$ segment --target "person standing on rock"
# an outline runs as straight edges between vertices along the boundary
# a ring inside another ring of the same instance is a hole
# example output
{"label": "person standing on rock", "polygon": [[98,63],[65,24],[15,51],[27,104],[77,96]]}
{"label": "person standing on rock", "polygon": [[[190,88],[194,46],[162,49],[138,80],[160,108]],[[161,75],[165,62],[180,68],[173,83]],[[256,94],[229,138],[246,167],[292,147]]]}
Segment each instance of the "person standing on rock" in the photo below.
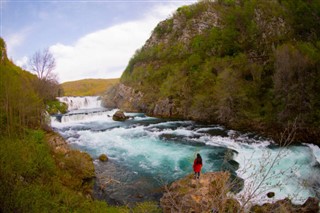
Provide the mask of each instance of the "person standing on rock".
{"label": "person standing on rock", "polygon": [[201,170],[203,164],[202,163],[202,159],[199,153],[198,152],[196,159],[194,160],[193,169],[195,173],[195,178],[199,179]]}

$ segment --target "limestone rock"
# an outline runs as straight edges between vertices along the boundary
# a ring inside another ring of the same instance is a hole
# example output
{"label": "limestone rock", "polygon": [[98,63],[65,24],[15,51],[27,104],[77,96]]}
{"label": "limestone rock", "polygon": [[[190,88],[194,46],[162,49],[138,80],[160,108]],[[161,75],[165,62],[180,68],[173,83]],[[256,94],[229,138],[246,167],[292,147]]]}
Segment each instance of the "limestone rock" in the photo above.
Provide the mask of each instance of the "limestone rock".
{"label": "limestone rock", "polygon": [[171,100],[168,98],[164,99],[163,99],[156,102],[154,109],[152,114],[155,116],[166,117],[173,117],[178,114],[176,107],[172,100]]}
{"label": "limestone rock", "polygon": [[119,84],[112,87],[101,97],[102,103],[103,106],[107,108],[119,108],[125,111],[132,112],[137,112],[146,111],[146,107],[144,103],[140,100],[144,97],[143,96],[142,92],[136,90],[130,87],[123,84]]}

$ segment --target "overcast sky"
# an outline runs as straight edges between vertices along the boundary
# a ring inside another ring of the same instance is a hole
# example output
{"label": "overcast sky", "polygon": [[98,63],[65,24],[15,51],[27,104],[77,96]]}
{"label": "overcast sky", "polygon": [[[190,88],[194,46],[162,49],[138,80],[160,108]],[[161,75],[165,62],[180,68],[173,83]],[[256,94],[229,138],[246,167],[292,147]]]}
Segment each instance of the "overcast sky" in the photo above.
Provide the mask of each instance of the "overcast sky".
{"label": "overcast sky", "polygon": [[148,0],[115,0],[111,1],[101,0],[89,0],[85,1],[73,0],[40,0],[36,1],[22,0],[0,0],[1,18],[1,37],[3,37],[7,45],[8,57],[14,61],[18,66],[23,66],[34,53],[48,47],[56,59],[57,65],[55,71],[58,74],[60,82],[72,81],[87,78],[116,78],[120,77],[126,66],[129,60],[137,49],[142,47],[145,42],[150,36],[153,29],[159,22],[171,16],[178,7],[194,3],[194,0],[183,0],[179,1],[167,0],[160,0],[156,1]]}

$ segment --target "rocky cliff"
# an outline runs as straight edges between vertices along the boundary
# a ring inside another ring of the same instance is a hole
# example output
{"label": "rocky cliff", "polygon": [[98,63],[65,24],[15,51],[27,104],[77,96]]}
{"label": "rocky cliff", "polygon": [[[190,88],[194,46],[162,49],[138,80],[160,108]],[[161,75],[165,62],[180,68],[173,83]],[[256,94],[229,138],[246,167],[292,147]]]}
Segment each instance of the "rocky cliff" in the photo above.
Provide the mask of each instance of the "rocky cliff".
{"label": "rocky cliff", "polygon": [[257,205],[251,206],[242,206],[230,193],[231,183],[229,180],[230,174],[227,172],[209,172],[201,175],[200,179],[195,179],[192,174],[174,182],[165,188],[165,192],[159,203],[163,209],[163,212],[167,213],[184,212],[188,213],[213,212],[254,212],[267,213],[271,212],[275,213],[286,212],[306,213],[317,212],[319,211],[319,200],[316,198],[308,198],[303,205],[293,205],[288,198],[271,203],[266,203],[261,206]]}
{"label": "rocky cliff", "polygon": [[269,134],[275,129],[280,130],[297,119],[300,133],[298,139],[307,142],[319,143],[320,114],[318,110],[320,106],[319,84],[320,72],[320,4],[315,1],[291,0],[252,1],[236,0],[219,0],[217,1],[202,1],[193,5],[180,7],[171,17],[159,23],[143,47],[137,51],[130,61],[120,80],[120,84],[107,92],[103,97],[105,106],[110,107],[116,107],[129,111],[142,111],[154,116],[199,120],[207,122],[218,122],[234,128],[238,128],[254,130]]}

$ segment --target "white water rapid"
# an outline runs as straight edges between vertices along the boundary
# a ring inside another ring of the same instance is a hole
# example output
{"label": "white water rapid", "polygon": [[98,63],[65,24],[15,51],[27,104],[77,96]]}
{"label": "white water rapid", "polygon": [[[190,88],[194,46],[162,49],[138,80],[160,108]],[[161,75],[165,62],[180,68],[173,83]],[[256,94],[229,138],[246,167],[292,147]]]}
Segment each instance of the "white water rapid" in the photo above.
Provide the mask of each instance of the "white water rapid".
{"label": "white water rapid", "polygon": [[83,97],[58,97],[58,100],[67,104],[68,106],[68,110],[88,109],[99,108],[101,108],[101,101],[99,97],[97,96],[87,96]]}
{"label": "white water rapid", "polygon": [[[126,189],[116,188],[109,192],[115,199],[126,196],[130,199],[129,193],[146,191],[146,194],[166,183],[179,179],[192,172],[192,164],[196,153],[200,153],[204,162],[203,172],[227,170],[244,179],[244,188],[236,196],[241,202],[245,202],[250,192],[255,191],[255,195],[249,202],[256,203],[272,202],[289,196],[296,203],[302,203],[310,196],[319,195],[319,182],[318,178],[320,173],[320,148],[314,145],[298,145],[281,148],[277,146],[270,140],[251,133],[243,133],[227,129],[219,125],[205,125],[190,121],[171,121],[149,117],[139,113],[128,113],[132,118],[124,122],[113,121],[112,116],[116,110],[109,110],[101,107],[98,97],[61,97],[60,100],[72,105],[70,112],[64,115],[59,119],[52,118],[52,127],[62,135],[73,147],[88,152],[94,159],[105,152],[111,160],[106,164],[113,164],[117,174],[113,177],[127,185]],[[275,192],[275,198],[266,197],[267,192]],[[264,180],[258,191],[254,189]]]}

